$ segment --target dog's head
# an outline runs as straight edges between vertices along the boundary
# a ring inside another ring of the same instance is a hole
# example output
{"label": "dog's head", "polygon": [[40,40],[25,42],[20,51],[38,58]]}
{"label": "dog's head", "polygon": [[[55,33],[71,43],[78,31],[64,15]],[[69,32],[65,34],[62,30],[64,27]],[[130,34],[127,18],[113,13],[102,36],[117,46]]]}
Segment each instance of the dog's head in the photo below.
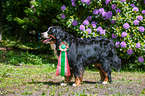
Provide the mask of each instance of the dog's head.
{"label": "dog's head", "polygon": [[56,26],[51,26],[53,27],[49,27],[48,30],[48,31],[41,33],[41,37],[45,39],[43,42],[44,43],[49,44],[47,43],[56,42],[58,40],[63,38],[64,36],[65,38],[65,33],[60,27]]}
{"label": "dog's head", "polygon": [[45,39],[47,39],[42,42],[47,44],[53,42],[55,43],[56,41],[65,37],[65,33],[60,27],[56,26],[51,26],[53,27],[50,27],[49,26],[48,31],[41,33],[41,37]]}

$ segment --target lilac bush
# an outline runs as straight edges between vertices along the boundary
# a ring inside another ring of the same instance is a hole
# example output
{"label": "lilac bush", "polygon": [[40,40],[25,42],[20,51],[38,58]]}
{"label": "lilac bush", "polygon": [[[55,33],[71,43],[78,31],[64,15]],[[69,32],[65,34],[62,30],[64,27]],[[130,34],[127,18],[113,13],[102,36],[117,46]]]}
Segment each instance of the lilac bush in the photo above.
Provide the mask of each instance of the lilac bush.
{"label": "lilac bush", "polygon": [[133,10],[134,11],[139,11],[138,7],[134,7]]}
{"label": "lilac bush", "polygon": [[134,26],[135,25],[139,25],[139,21],[137,19],[133,21]]}
{"label": "lilac bush", "polygon": [[121,35],[123,38],[127,36],[127,33],[126,32],[122,32]]}
{"label": "lilac bush", "polygon": [[78,25],[78,21],[74,20],[72,23],[73,26],[77,26]]}
{"label": "lilac bush", "polygon": [[85,26],[84,25],[80,25],[79,29],[82,31],[86,30],[85,29]]}
{"label": "lilac bush", "polygon": [[140,15],[141,16],[137,16],[137,19],[140,21],[144,20],[142,19],[144,18]]}
{"label": "lilac bush", "polygon": [[129,29],[130,25],[127,23],[126,23],[122,26],[126,29]]}
{"label": "lilac bush", "polygon": [[62,12],[58,17],[60,21],[61,24],[74,30],[83,35],[82,36],[81,38],[85,38],[94,36],[103,36],[107,38],[114,40],[114,44],[119,55],[122,59],[127,59],[131,57],[131,56],[135,57],[137,62],[143,64],[145,56],[144,54],[145,46],[144,48],[145,42],[145,8],[144,10],[140,8],[139,3],[135,0],[105,0],[104,4],[102,4],[101,0],[70,0],[71,5],[67,6],[61,6],[60,10],[62,10]]}
{"label": "lilac bush", "polygon": [[127,54],[131,55],[132,53],[133,55],[133,50],[132,49],[128,49],[127,52]]}
{"label": "lilac bush", "polygon": [[67,8],[63,5],[62,7],[61,7],[62,12],[63,11]]}
{"label": "lilac bush", "polygon": [[85,25],[89,25],[89,21],[88,20],[84,20],[83,23]]}
{"label": "lilac bush", "polygon": [[139,29],[140,32],[144,32],[145,28],[142,26],[140,26]]}

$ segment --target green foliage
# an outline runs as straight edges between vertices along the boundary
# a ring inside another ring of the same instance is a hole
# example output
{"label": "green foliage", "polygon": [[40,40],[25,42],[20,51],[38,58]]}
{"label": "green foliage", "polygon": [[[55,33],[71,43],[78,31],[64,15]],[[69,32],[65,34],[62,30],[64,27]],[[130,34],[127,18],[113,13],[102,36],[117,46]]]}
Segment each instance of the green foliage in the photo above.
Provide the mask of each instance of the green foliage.
{"label": "green foliage", "polygon": [[[2,58],[2,60],[3,58],[6,64],[10,64],[14,65],[19,66],[30,64],[37,65],[48,64],[48,62],[51,63],[57,62],[56,58],[54,57],[49,57],[48,54],[44,55],[45,54],[41,55],[38,55],[33,53],[33,54],[27,51],[25,52],[26,51],[13,50],[6,52],[4,56],[6,57]],[[1,53],[0,56],[2,56]]]}
{"label": "green foliage", "polygon": [[[82,0],[78,0],[71,3],[69,4],[73,4],[65,7],[64,10],[61,9],[63,6],[59,9],[63,11],[62,12],[61,14],[57,16],[60,21],[61,24],[72,30],[77,33],[82,34],[82,38],[85,38],[99,36],[103,36],[114,41],[114,46],[116,47],[117,53],[122,60],[123,65],[127,63],[130,65],[131,63],[130,69],[132,69],[139,66],[144,66],[145,64],[144,60],[145,56],[145,23],[145,16],[143,12],[144,8],[143,3],[145,3],[141,1],[139,2],[135,0],[126,0],[125,2],[121,2],[121,0],[112,0],[107,3],[109,4],[107,4],[102,0],[101,1],[95,0],[85,0],[83,3]],[[98,9],[98,13],[94,14],[94,10]],[[93,21],[97,22],[95,24],[96,27],[92,24],[92,20]],[[73,24],[74,20],[75,21],[79,22],[75,25]],[[139,20],[138,16],[140,16],[144,19]],[[131,4],[135,5],[137,10],[135,12],[134,6]],[[138,20],[138,24],[133,23],[136,20]],[[88,20],[89,22],[90,23],[86,24],[87,22],[84,20]],[[85,28],[81,29],[81,25]],[[112,8],[113,5],[117,7]],[[102,8],[105,11],[101,11]],[[99,29],[100,26],[103,29]],[[126,23],[129,25],[124,25]],[[126,34],[124,37],[124,33]],[[86,2],[88,1],[89,3]],[[116,11],[119,10],[118,12]]]}
{"label": "green foliage", "polygon": [[[3,17],[2,21],[3,25],[3,34],[5,34],[7,36],[11,36],[15,37],[16,40],[19,40],[23,42],[37,41],[38,43],[38,37],[39,37],[38,33],[40,33],[46,31],[49,26],[58,24],[58,19],[57,21],[56,15],[60,14],[61,10],[60,12],[59,8],[61,4],[60,1],[54,0],[53,1],[52,3],[52,0],[41,0],[41,2],[38,0],[34,1],[36,2],[32,2],[29,0],[23,0],[19,1],[11,0],[7,0],[5,1],[3,0],[2,4],[3,10],[2,9]],[[33,6],[35,7],[30,7]]]}
{"label": "green foliage", "polygon": [[[60,10],[58,10],[60,6],[58,3],[54,3],[50,0],[44,0],[41,2],[37,1],[33,2],[31,2],[31,5],[35,6],[33,8],[27,7],[24,11],[26,15],[27,16],[23,18],[15,17],[14,19],[21,27],[23,31],[22,35],[28,36],[28,38],[31,34],[32,36],[33,37],[37,37],[38,39],[38,35],[36,34],[43,32],[47,30],[48,26],[55,25],[55,22],[57,25],[56,15],[60,13]],[[25,36],[25,40],[28,40],[27,36],[26,38]],[[35,29],[35,33],[34,31]]]}
{"label": "green foliage", "polygon": [[39,65],[43,64],[42,60],[43,59],[35,55],[31,54],[27,52],[22,52],[19,54],[14,53],[14,51],[9,51],[6,55],[6,59],[9,64],[17,65],[30,64],[34,64],[34,65],[38,64],[36,65],[41,64]]}
{"label": "green foliage", "polygon": [[17,22],[14,21],[15,16],[16,17],[23,18],[25,17],[24,11],[22,10],[26,9],[24,8],[29,6],[29,0],[23,0],[19,1],[13,0],[2,0],[2,28],[3,34],[6,34],[8,36],[17,36],[14,38],[18,38],[18,37],[20,33],[20,29],[21,31],[20,27]]}

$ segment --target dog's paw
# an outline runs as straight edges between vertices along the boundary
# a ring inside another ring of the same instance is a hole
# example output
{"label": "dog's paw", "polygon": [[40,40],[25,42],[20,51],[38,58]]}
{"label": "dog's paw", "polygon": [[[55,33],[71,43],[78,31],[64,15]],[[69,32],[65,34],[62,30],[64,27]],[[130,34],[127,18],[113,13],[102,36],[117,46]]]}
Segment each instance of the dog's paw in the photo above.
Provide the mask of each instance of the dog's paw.
{"label": "dog's paw", "polygon": [[63,83],[59,84],[62,86],[67,86],[69,84]]}
{"label": "dog's paw", "polygon": [[74,82],[72,86],[76,87],[77,86]]}
{"label": "dog's paw", "polygon": [[81,84],[76,84],[75,82],[72,86],[74,87],[81,86]]}
{"label": "dog's paw", "polygon": [[108,84],[108,82],[107,81],[103,81],[102,84]]}

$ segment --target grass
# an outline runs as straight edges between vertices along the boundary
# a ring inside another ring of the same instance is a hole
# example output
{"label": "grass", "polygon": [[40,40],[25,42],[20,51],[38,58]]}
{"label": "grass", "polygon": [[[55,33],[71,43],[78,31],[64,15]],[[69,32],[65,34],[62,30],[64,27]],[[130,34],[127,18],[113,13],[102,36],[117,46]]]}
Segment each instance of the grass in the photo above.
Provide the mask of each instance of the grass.
{"label": "grass", "polygon": [[[0,95],[5,96],[26,96],[24,95],[31,96],[60,96],[64,95],[65,96],[100,96],[104,95],[113,96],[126,96],[130,95],[135,96],[144,96],[145,94],[145,72],[134,71],[134,70],[130,72],[126,71],[116,72],[112,71],[112,76],[113,82],[110,84],[103,85],[96,82],[100,80],[100,76],[98,71],[94,70],[90,70],[89,67],[87,69],[84,75],[83,81],[84,81],[82,85],[78,87],[73,87],[74,78],[71,84],[71,85],[70,85],[63,87],[59,85],[64,79],[64,78],[59,76],[55,76],[56,67],[57,61],[55,57],[51,55],[47,54],[48,53],[53,53],[49,51],[51,50],[44,50],[44,52],[40,50],[30,50],[31,48],[30,44],[27,45],[22,47],[27,50],[25,50],[15,49],[3,51],[0,50]],[[9,46],[16,45],[16,44],[12,42]],[[46,54],[41,54],[44,53]]]}
{"label": "grass", "polygon": [[115,96],[134,95],[138,95],[142,96],[145,95],[145,73],[139,72],[112,72],[113,81],[111,84],[101,85],[103,84],[98,84],[97,81],[99,81],[100,77],[98,72],[92,71],[87,70],[85,73],[83,83],[80,87],[73,87],[69,85],[65,87],[60,86],[59,83],[63,81],[64,78],[59,76],[55,76],[55,67],[50,64],[32,65],[28,64],[28,65],[17,66],[13,65],[9,65],[1,63],[0,64],[0,95],[14,95],[18,96],[25,95],[34,95],[32,96],[41,95],[46,96],[51,95],[49,96],[56,95],[62,95],[69,96],[67,95],[84,96],[106,95]]}
{"label": "grass", "polygon": [[[1,67],[0,68],[1,69],[0,72],[0,84],[1,82],[0,86],[1,92],[2,95],[9,94],[16,94],[14,93],[24,95],[33,93],[33,91],[37,91],[36,89],[40,89],[38,88],[42,86],[41,81],[42,82],[44,83],[43,81],[47,82],[51,77],[49,74],[49,73],[54,72],[54,68],[53,66],[48,64],[49,65],[30,65],[18,66],[10,65],[0,64]],[[36,83],[40,83],[37,86],[37,87],[33,85],[38,84]],[[32,87],[32,89],[34,88],[34,90],[33,90],[31,91],[30,91]],[[21,93],[21,91],[23,91],[22,94]],[[40,80],[41,82],[39,82]]]}

